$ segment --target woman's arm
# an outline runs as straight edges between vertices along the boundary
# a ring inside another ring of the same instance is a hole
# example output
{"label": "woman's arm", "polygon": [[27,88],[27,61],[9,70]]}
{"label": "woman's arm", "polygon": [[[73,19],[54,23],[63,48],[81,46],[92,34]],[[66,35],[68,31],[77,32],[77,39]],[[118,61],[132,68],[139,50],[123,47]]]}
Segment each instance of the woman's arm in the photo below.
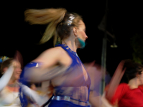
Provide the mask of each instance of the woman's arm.
{"label": "woman's arm", "polygon": [[26,96],[26,97],[30,98],[30,100],[39,106],[42,106],[48,99],[46,97],[38,95],[39,94],[35,91],[31,89],[25,85],[21,85],[22,91]]}
{"label": "woman's arm", "polygon": [[110,102],[106,99],[105,94],[104,92],[102,96],[101,95],[97,95],[95,91],[90,91],[89,101],[92,106],[94,107],[117,107],[117,105],[115,105],[113,106],[112,104],[108,103]]}
{"label": "woman's arm", "polygon": [[101,107],[101,96],[98,94],[93,90],[90,91],[89,99],[89,103],[94,107]]}
{"label": "woman's arm", "polygon": [[0,79],[0,91],[2,91],[2,90],[8,83],[13,73],[14,68],[13,68],[12,64],[6,71]]}
{"label": "woman's arm", "polygon": [[36,65],[32,67],[30,67],[26,66],[24,69],[24,77],[28,80],[26,81],[35,82],[40,82],[49,80],[55,77],[56,76],[64,73],[64,71],[69,67],[63,64],[62,63],[61,55],[63,55],[60,48],[58,47],[55,48],[49,49],[44,52],[37,58],[30,63],[29,64],[35,63],[36,61]]}
{"label": "woman's arm", "polygon": [[85,66],[90,77],[91,82],[90,89],[89,100],[90,104],[94,107],[102,107],[101,104],[102,103],[101,100],[100,91],[99,93],[100,86],[100,82],[102,77],[102,73],[101,68],[99,65],[94,64],[94,62],[91,63],[87,65],[86,63],[86,66]]}

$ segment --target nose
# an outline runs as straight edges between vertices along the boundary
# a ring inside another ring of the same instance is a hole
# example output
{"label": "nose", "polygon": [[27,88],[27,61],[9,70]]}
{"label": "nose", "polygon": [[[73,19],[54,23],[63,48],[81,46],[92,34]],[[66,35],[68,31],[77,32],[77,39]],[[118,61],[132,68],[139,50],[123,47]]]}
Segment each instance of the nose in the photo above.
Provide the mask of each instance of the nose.
{"label": "nose", "polygon": [[88,37],[86,34],[85,36],[86,40]]}

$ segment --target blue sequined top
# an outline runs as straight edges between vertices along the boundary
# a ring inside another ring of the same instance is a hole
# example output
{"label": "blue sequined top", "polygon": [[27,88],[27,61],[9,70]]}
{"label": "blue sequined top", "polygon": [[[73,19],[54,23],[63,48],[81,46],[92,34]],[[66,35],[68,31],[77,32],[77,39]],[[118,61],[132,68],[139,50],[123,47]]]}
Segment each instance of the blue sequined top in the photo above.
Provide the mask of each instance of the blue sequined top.
{"label": "blue sequined top", "polygon": [[[38,77],[36,78],[46,78],[46,79],[51,81],[51,84],[53,80],[52,76],[53,77],[57,79],[57,83],[59,78],[59,81],[63,81],[58,86],[54,86],[54,96],[67,96],[74,100],[78,100],[79,102],[88,103],[89,99],[89,95],[91,82],[88,72],[87,73],[87,77],[89,77],[85,80],[83,68],[85,66],[83,66],[81,61],[77,54],[73,51],[67,46],[63,44],[59,44],[55,46],[58,47],[60,47],[64,49],[72,60],[72,62],[68,69],[60,76],[56,77],[57,76],[53,76],[53,72],[49,72]],[[25,67],[25,69],[29,68],[34,67],[38,64],[42,64],[41,63],[35,62],[30,62],[32,63],[28,63]],[[26,78],[21,78],[24,84],[27,84]],[[24,72],[21,74],[24,75]],[[40,77],[43,76],[45,77]],[[51,80],[49,79],[51,78]]]}
{"label": "blue sequined top", "polygon": [[54,87],[54,95],[57,96],[68,96],[74,99],[85,102],[88,102],[89,98],[89,93],[91,81],[89,76],[87,72],[88,78],[86,81],[83,74],[82,63],[80,59],[76,53],[77,52],[72,51],[69,47],[63,44],[59,44],[57,45],[56,46],[56,47],[59,46],[63,48],[68,54],[71,58],[72,59],[72,63],[64,75],[63,75],[65,79],[62,85],[58,86],[59,87]]}

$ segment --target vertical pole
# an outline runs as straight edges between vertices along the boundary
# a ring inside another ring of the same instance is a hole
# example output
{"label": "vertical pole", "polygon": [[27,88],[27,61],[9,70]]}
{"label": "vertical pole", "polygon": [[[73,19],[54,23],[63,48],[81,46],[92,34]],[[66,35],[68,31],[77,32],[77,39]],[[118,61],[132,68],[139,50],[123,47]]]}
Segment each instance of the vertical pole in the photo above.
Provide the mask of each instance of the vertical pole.
{"label": "vertical pole", "polygon": [[106,31],[107,21],[107,0],[106,0],[106,4],[105,13],[105,27],[104,25],[105,29],[104,27],[105,32],[104,30],[104,36],[102,46],[102,50],[101,61],[101,65],[102,69],[101,67],[102,72],[103,72],[101,81],[100,86],[100,94],[102,95],[104,91],[105,87],[105,82],[106,68],[106,59],[107,45],[107,35]]}
{"label": "vertical pole", "polygon": [[105,82],[106,68],[106,56],[107,46],[106,48],[107,44],[107,40],[106,33],[104,39],[103,37],[102,51],[101,62],[101,66],[102,68],[101,69],[103,73],[102,72],[102,77],[101,81],[100,90],[101,91],[100,94],[102,95],[104,91],[105,87]]}

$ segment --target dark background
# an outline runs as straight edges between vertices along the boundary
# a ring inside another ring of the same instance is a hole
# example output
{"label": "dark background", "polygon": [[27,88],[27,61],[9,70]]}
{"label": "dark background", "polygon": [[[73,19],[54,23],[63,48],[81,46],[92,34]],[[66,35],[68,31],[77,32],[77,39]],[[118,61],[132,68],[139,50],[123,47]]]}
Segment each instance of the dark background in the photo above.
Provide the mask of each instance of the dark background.
{"label": "dark background", "polygon": [[[86,25],[86,33],[88,37],[86,47],[83,49],[78,49],[77,52],[79,56],[83,63],[90,62],[95,60],[97,64],[101,64],[102,41],[104,36],[104,32],[99,30],[98,27],[105,13],[106,0],[85,0],[87,1],[81,0],[82,1],[74,0],[54,0],[50,1],[46,0],[42,0],[36,1],[5,1],[1,2],[1,25],[0,45],[1,47],[0,52],[0,56],[5,55],[10,57],[14,56],[16,49],[22,54],[24,65],[37,57],[40,53],[49,48],[53,46],[52,39],[48,42],[42,45],[36,45],[39,41],[43,34],[46,27],[46,25],[30,25],[24,21],[24,10],[29,9],[56,8],[61,7],[66,8],[68,12],[76,12],[82,16]],[[132,53],[133,51],[130,45],[130,37],[136,33],[143,34],[142,31],[143,17],[142,13],[143,9],[142,2],[136,1],[137,0],[129,1],[128,0],[124,1],[108,0],[108,4],[107,29],[110,33],[115,35],[116,39],[117,48],[112,48],[109,46],[113,44],[113,39],[109,36],[106,37],[108,38],[107,45],[107,59],[106,61],[107,71],[112,75],[120,61],[124,59],[132,59]]]}

